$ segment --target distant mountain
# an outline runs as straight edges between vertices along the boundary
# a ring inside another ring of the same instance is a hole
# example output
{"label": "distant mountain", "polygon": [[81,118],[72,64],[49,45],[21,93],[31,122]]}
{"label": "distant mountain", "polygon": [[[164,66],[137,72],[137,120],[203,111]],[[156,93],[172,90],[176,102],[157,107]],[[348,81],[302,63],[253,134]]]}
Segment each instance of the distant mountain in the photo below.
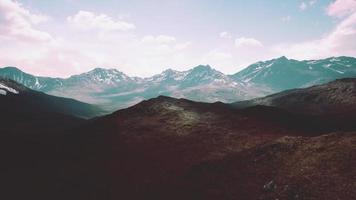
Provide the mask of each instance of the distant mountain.
{"label": "distant mountain", "polygon": [[272,91],[277,92],[289,89],[301,88],[324,83],[337,79],[343,78],[356,77],[356,58],[350,57],[335,57],[318,60],[309,60],[299,61],[291,59],[287,59],[286,57],[281,57],[279,58],[262,62],[258,62],[249,66],[243,70],[231,76],[233,79],[247,83],[262,85],[271,89]]}
{"label": "distant mountain", "polygon": [[44,92],[53,95],[67,97],[94,104],[99,104],[104,107],[113,110],[130,106],[143,100],[153,98],[162,95],[189,99],[198,101],[211,102],[219,101],[228,102],[232,102],[238,100],[243,100],[271,93],[268,89],[261,87],[256,87],[250,84],[234,80],[228,76],[207,66],[200,65],[190,70],[181,72],[172,70],[167,70],[157,75],[147,78],[130,77],[114,69],[108,69],[98,68],[83,74],[72,76],[66,79],[42,77],[38,77],[27,74],[13,67],[8,67],[0,69],[0,76],[17,81],[32,89]]}
{"label": "distant mountain", "polygon": [[52,95],[72,98],[93,104],[98,104],[110,110],[114,110],[131,106],[143,100],[152,98],[162,95],[205,102],[214,102],[219,101],[228,103],[260,97],[288,89],[307,87],[312,85],[324,83],[340,78],[351,77],[356,77],[356,58],[348,57],[335,57],[321,60],[299,61],[282,57],[275,59],[262,62],[258,62],[233,75],[226,75],[214,69],[208,65],[201,65],[186,71],[177,71],[169,69],[161,73],[148,78],[130,77],[115,69],[109,69],[97,68],[91,71],[64,79],[60,78],[37,77],[23,72],[13,67],[7,67],[0,69],[0,77],[10,78],[24,85],[29,88],[47,93]]}
{"label": "distant mountain", "polygon": [[11,120],[11,118],[15,118],[27,116],[30,118],[34,118],[41,115],[46,114],[63,115],[72,116],[80,118],[91,118],[97,116],[102,115],[107,112],[97,107],[86,103],[80,102],[76,100],[48,95],[42,92],[38,92],[30,89],[12,80],[0,78],[0,108],[2,115],[7,120]]}
{"label": "distant mountain", "polygon": [[164,95],[179,98],[184,98],[197,101],[208,102],[217,102],[215,101],[230,102],[235,100],[233,99],[248,99],[254,96],[260,96],[258,95],[268,94],[268,91],[265,91],[264,88],[259,88],[239,81],[235,81],[228,76],[212,68],[208,65],[200,65],[190,70],[181,72],[172,70],[167,70],[158,75],[145,79],[146,82],[149,86],[147,90],[151,94],[150,97],[155,97],[159,95]]}

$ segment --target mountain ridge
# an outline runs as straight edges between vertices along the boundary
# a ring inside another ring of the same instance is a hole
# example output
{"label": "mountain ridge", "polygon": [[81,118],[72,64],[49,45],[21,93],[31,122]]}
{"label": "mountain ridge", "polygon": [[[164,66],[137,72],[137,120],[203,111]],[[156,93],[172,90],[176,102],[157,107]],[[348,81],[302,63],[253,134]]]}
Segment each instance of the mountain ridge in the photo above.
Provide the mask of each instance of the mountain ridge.
{"label": "mountain ridge", "polygon": [[254,63],[243,70],[231,76],[235,79],[241,80],[244,82],[251,82],[256,84],[265,85],[270,88],[274,88],[274,92],[277,92],[289,89],[307,87],[312,85],[325,83],[339,78],[356,77],[356,58],[352,57],[341,56],[339,57],[333,57],[317,60],[304,60],[300,61],[283,57],[266,61]]}
{"label": "mountain ridge", "polygon": [[117,109],[128,107],[143,100],[153,98],[161,95],[165,95],[180,98],[185,98],[197,101],[210,102],[220,101],[228,103],[256,98],[289,89],[306,87],[317,84],[325,83],[339,78],[352,77],[356,77],[356,58],[350,57],[334,57],[318,60],[307,60],[299,61],[283,57],[255,63],[232,75],[228,75],[216,70],[208,65],[200,65],[185,71],[180,71],[168,69],[159,74],[144,78],[136,77],[131,77],[115,69],[96,68],[88,72],[76,75],[73,75],[68,78],[56,78],[33,76],[13,67],[0,68],[0,76],[12,79],[19,82],[32,89],[44,92],[52,95],[72,98],[93,104],[98,104],[108,109],[113,111]]}
{"label": "mountain ridge", "polygon": [[[328,114],[334,114],[346,112],[352,112],[356,110],[354,103],[356,100],[356,78],[344,78],[332,81],[326,84],[315,85],[307,88],[288,90],[263,97],[245,101],[236,102],[231,104],[237,108],[243,108],[261,105],[281,108],[296,113],[311,113],[315,115]],[[337,104],[337,107],[332,106]]]}

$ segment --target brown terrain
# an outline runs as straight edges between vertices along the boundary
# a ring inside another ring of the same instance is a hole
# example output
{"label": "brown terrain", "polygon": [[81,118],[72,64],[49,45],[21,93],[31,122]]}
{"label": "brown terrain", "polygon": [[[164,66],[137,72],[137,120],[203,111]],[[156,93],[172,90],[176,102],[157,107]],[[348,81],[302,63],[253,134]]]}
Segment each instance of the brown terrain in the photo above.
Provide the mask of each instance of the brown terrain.
{"label": "brown terrain", "polygon": [[[356,116],[353,111],[356,105],[350,98],[356,96],[356,90],[344,89],[345,81],[352,88],[356,88],[356,81],[352,79],[345,79],[321,86],[298,90],[307,96],[312,91],[313,99],[318,102],[331,102],[326,104],[332,112],[309,113],[309,104],[317,105],[312,100],[299,97],[298,104],[300,113],[276,103],[268,106],[256,104],[241,107],[220,103],[202,103],[162,96],[142,102],[130,108],[118,111],[113,114],[83,122],[77,127],[62,126],[51,132],[31,130],[31,134],[19,127],[15,134],[1,134],[0,147],[1,164],[0,177],[2,199],[116,199],[149,199],[158,200],[162,199],[213,200],[234,199],[238,200],[251,199],[272,200],[280,199],[295,200],[303,199],[308,200],[327,199],[353,200],[356,196]],[[283,101],[275,98],[274,102],[289,102],[283,94]],[[330,101],[333,91],[339,100]],[[308,111],[301,111],[303,103]],[[49,121],[57,119],[48,117]],[[290,108],[297,103],[289,104]]]}

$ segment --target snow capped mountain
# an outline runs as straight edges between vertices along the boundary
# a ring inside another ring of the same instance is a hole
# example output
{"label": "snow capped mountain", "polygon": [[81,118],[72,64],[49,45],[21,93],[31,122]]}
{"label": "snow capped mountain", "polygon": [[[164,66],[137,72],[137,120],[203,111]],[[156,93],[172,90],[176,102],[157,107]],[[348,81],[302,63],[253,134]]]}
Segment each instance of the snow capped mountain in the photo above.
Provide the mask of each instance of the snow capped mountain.
{"label": "snow capped mountain", "polygon": [[299,61],[284,57],[256,63],[233,75],[226,75],[214,69],[208,65],[200,65],[185,71],[178,71],[170,69],[166,70],[159,74],[147,78],[131,77],[115,69],[111,69],[97,68],[85,73],[74,75],[65,79],[58,78],[38,77],[25,73],[14,67],[7,67],[0,69],[0,76],[17,81],[29,88],[57,96],[67,97],[94,104],[99,104],[109,109],[115,109],[128,107],[141,101],[162,95],[170,96],[178,98],[185,98],[198,101],[209,102],[221,101],[224,102],[232,102],[260,97],[280,91],[288,89],[304,87],[327,82],[340,78],[351,77],[356,77],[356,58],[348,57],[335,57],[319,60],[313,60]]}
{"label": "snow capped mountain", "polygon": [[103,105],[110,109],[114,109],[127,107],[146,99],[152,98],[161,95],[166,95],[200,101],[211,102],[219,101],[230,102],[247,99],[267,94],[259,88],[254,88],[249,84],[234,80],[230,77],[214,69],[207,65],[200,65],[190,70],[184,71],[178,71],[170,69],[166,70],[160,74],[147,78],[130,77],[115,69],[109,69],[97,68],[82,74],[72,76],[66,79],[38,77],[27,74],[15,68],[7,67],[0,70],[0,76],[12,79],[17,81],[32,89],[42,91],[52,95],[72,98],[89,103]]}
{"label": "snow capped mountain", "polygon": [[186,71],[177,71],[170,69],[166,70],[160,74],[145,79],[147,88],[144,93],[144,99],[155,97],[158,95],[165,95],[180,98],[185,98],[198,101],[211,102],[221,101],[226,102],[231,102],[237,99],[242,100],[252,98],[257,95],[260,96],[267,93],[261,88],[254,88],[249,84],[234,80],[228,76],[212,68],[208,65],[200,65],[198,66]]}
{"label": "snow capped mountain", "polygon": [[350,57],[335,57],[319,60],[309,60],[299,61],[291,59],[285,57],[278,58],[263,62],[258,62],[249,66],[245,69],[231,76],[233,79],[242,81],[248,83],[263,85],[270,88],[275,92],[290,89],[303,87],[307,87],[312,85],[325,83],[336,79],[350,77],[356,77],[356,58]]}
{"label": "snow capped mountain", "polygon": [[208,65],[204,66],[205,65],[200,65],[188,71],[187,75],[184,79],[184,84],[183,82],[182,87],[188,87],[200,85],[210,84],[216,82],[221,82],[223,83],[233,81],[228,77],[222,73],[212,68]]}
{"label": "snow capped mountain", "polygon": [[107,85],[117,85],[124,82],[133,82],[134,80],[130,77],[119,71],[115,69],[110,69],[96,68],[88,72],[78,75],[71,76],[69,79],[71,81],[79,81],[87,83],[93,83]]}
{"label": "snow capped mountain", "polygon": [[220,72],[213,69],[209,66],[200,65],[190,70],[179,72],[181,71],[177,71],[170,69],[166,70],[160,74],[153,76],[149,78],[145,79],[145,81],[165,85],[176,85],[180,88],[194,87],[200,85],[204,85],[209,84],[215,82],[229,82],[233,81],[232,79]]}
{"label": "snow capped mountain", "polygon": [[188,72],[187,71],[183,72],[178,71],[170,69],[168,69],[159,74],[155,75],[151,77],[145,79],[146,82],[159,83],[163,82],[161,81],[170,82],[176,82],[180,81],[184,79]]}

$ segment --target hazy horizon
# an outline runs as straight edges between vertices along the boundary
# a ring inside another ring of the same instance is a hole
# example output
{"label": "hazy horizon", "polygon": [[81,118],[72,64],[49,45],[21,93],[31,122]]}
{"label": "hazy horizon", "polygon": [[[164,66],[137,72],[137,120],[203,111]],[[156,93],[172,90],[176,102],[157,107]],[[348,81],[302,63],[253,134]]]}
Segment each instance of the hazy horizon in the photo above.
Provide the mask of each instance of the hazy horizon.
{"label": "hazy horizon", "polygon": [[[289,60],[306,61],[311,61],[316,59],[299,60],[290,58],[289,58],[285,56],[281,56],[279,57],[273,58],[270,60],[263,60],[252,63],[249,64],[242,68],[238,69],[238,71],[230,73],[225,73],[216,69],[215,67],[209,64],[201,64],[194,66],[189,67],[183,70],[179,70],[172,68],[169,67],[165,69],[158,73],[147,76],[138,76],[126,74],[126,73],[122,71],[121,72],[119,68],[112,67],[98,66],[90,68],[86,71],[81,72],[72,74],[65,76],[50,76],[52,75],[43,76],[40,74],[31,73],[21,69],[21,66],[0,66],[0,69],[8,67],[13,67],[18,69],[22,71],[23,72],[36,76],[40,77],[61,78],[65,79],[75,75],[77,75],[85,73],[92,71],[96,69],[116,70],[125,74],[131,77],[145,78],[149,78],[162,73],[167,70],[172,70],[180,72],[183,72],[188,71],[196,67],[201,66],[209,66],[213,69],[218,71],[228,76],[233,75],[241,71],[258,62],[265,62],[280,58],[285,57]],[[317,59],[318,60],[335,58],[336,57],[344,57],[342,56],[331,56],[333,57],[328,57]],[[352,56],[347,56],[347,57],[351,57],[356,58]]]}

